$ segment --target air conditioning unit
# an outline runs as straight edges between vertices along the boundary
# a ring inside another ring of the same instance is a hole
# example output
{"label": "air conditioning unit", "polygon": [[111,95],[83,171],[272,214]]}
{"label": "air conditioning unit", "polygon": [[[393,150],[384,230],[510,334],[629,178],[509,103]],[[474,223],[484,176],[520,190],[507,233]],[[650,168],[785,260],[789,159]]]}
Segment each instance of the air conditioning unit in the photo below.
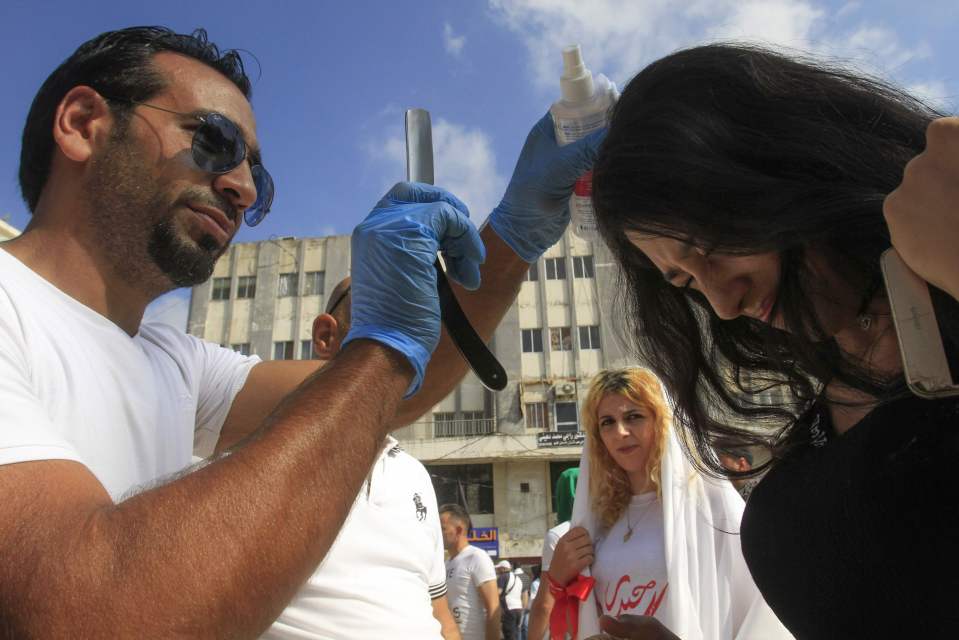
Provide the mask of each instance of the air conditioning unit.
{"label": "air conditioning unit", "polygon": [[556,396],[574,396],[576,389],[576,385],[572,382],[559,382],[553,385],[553,391]]}

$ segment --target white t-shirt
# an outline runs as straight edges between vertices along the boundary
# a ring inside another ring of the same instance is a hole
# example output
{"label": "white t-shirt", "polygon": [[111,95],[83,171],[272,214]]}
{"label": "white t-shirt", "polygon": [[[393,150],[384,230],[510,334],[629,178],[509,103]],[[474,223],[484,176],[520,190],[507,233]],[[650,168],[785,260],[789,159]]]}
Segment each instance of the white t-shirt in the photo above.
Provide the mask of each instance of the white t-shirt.
{"label": "white t-shirt", "polygon": [[[664,528],[662,504],[654,492],[633,496],[627,510],[605,534],[594,542],[595,559],[591,568],[592,576],[596,579],[593,594],[603,613],[614,617],[623,614],[655,616],[668,597],[668,577],[665,553]],[[625,541],[629,529],[632,524],[632,532]]]}
{"label": "white t-shirt", "polygon": [[486,613],[485,606],[478,590],[479,586],[487,582],[496,580],[495,568],[491,558],[485,551],[470,545],[446,562],[446,576],[448,588],[449,605],[464,640],[485,640]]}
{"label": "white t-shirt", "polygon": [[114,323],[70,297],[0,247],[0,464],[51,459],[75,460],[87,466],[116,501],[133,488],[178,471],[190,464],[194,448],[201,457],[211,454],[234,397],[259,358],[246,357],[163,324],[143,324],[132,338]]}
{"label": "white t-shirt", "polygon": [[556,547],[560,538],[564,535],[571,529],[571,525],[570,521],[564,521],[547,531],[544,541],[541,565],[543,571],[548,571]]}
{"label": "white t-shirt", "polygon": [[523,586],[522,579],[516,574],[511,572],[507,581],[507,586],[504,597],[507,609],[512,610],[522,610],[522,596]]}
{"label": "white t-shirt", "polygon": [[441,628],[432,611],[432,599],[446,594],[442,538],[435,494],[428,474],[423,465],[403,451],[391,437],[359,493],[343,526],[322,563],[263,637],[272,640],[300,639],[351,640],[394,638],[398,640],[441,640]]}

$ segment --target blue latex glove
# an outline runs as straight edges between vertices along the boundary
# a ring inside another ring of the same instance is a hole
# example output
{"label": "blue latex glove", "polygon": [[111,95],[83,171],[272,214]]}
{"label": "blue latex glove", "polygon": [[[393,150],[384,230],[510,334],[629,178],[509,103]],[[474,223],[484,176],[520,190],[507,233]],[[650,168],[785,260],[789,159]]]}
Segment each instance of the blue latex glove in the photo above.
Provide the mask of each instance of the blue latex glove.
{"label": "blue latex glove", "polygon": [[351,327],[343,344],[359,338],[376,340],[400,352],[407,357],[415,373],[405,398],[419,391],[429,359],[439,341],[441,317],[434,264],[438,250],[443,252],[448,275],[468,289],[477,289],[480,283],[479,265],[485,260],[485,249],[477,231],[468,218],[468,209],[459,199],[443,189],[422,183],[398,183],[380,201],[365,220],[354,230],[351,241]]}
{"label": "blue latex glove", "polygon": [[533,262],[560,239],[570,220],[568,204],[576,180],[591,169],[606,132],[605,128],[563,147],[557,146],[552,118],[548,112],[533,128],[528,136],[503,199],[490,215],[489,222],[498,235],[522,258],[528,262]]}

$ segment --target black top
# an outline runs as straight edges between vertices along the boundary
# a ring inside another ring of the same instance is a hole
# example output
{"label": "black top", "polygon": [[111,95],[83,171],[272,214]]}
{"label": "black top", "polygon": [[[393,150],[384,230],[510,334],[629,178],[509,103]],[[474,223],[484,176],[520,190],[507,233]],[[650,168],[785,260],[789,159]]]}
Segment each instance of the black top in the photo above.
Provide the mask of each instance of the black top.
{"label": "black top", "polygon": [[812,408],[800,421],[810,428],[811,442],[790,453],[761,480],[747,502],[741,529],[744,556],[756,583],[771,608],[798,640],[841,638],[959,638],[959,399],[929,401],[909,396],[878,407],[842,436],[836,436],[821,405]]}

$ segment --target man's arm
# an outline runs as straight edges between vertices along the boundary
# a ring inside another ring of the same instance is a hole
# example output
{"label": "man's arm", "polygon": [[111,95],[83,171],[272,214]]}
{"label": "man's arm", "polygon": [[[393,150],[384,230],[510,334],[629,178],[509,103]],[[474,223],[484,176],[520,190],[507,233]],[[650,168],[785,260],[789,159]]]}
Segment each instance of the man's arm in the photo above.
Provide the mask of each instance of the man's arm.
{"label": "man's arm", "polygon": [[[0,637],[255,637],[265,630],[321,560],[332,543],[388,431],[387,425],[410,381],[412,370],[405,356],[377,343],[361,340],[349,345],[335,362],[311,378],[275,410],[255,436],[229,456],[188,475],[115,504],[91,471],[75,462],[53,460],[0,465]],[[374,388],[379,402],[359,403]]]}
{"label": "man's arm", "polygon": [[483,583],[477,587],[485,610],[486,620],[486,640],[500,640],[500,636],[502,629],[497,583],[497,580],[490,580]]}
{"label": "man's arm", "polygon": [[433,616],[441,623],[441,633],[444,640],[461,640],[459,629],[454,619],[450,610],[447,595],[432,599]]}
{"label": "man's arm", "polygon": [[[480,234],[487,249],[487,259],[481,268],[482,283],[480,289],[471,292],[451,280],[451,285],[463,310],[482,339],[488,342],[516,296],[529,266],[487,225]],[[223,426],[216,450],[220,452],[231,447],[255,430],[262,421],[283,398],[326,362],[315,361],[274,361],[258,363],[251,371],[244,386],[237,395]],[[447,396],[466,374],[468,366],[443,328],[440,342],[429,363],[422,387],[418,393],[400,404],[393,426],[400,427],[416,420]]]}

